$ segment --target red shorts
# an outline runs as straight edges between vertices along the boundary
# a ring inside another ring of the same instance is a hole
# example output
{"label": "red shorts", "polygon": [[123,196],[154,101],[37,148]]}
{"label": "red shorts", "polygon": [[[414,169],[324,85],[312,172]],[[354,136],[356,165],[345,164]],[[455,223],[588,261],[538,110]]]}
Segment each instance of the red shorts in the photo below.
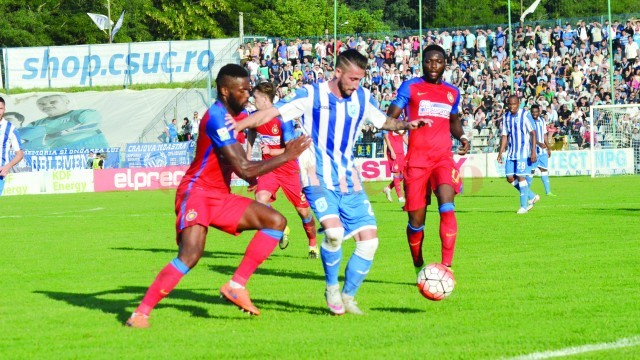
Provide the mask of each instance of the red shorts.
{"label": "red shorts", "polygon": [[187,193],[179,190],[176,194],[175,206],[176,218],[176,238],[178,243],[181,231],[186,228],[197,224],[208,228],[210,226],[214,227],[229,234],[238,235],[237,227],[248,206],[254,201],[252,199],[232,194],[208,191],[201,189],[192,189]]}
{"label": "red shorts", "polygon": [[263,191],[267,191],[272,194],[271,201],[276,201],[276,194],[279,188],[281,187],[287,199],[297,208],[308,208],[309,206],[305,196],[302,192],[302,189],[300,181],[300,176],[298,172],[287,174],[283,174],[275,172],[270,172],[270,173],[263,175],[258,178],[258,182],[256,192]]}
{"label": "red shorts", "polygon": [[451,157],[445,157],[432,163],[433,165],[429,167],[416,167],[406,166],[404,174],[404,187],[406,202],[404,208],[405,211],[412,211],[424,208],[430,204],[431,193],[437,189],[439,185],[450,185],[454,190],[456,194],[460,193],[462,189],[462,182],[459,171]]}
{"label": "red shorts", "polygon": [[392,160],[390,156],[388,154],[387,157],[387,171],[390,173],[401,173],[404,171],[405,165],[405,156],[403,155],[397,155],[395,160]]}

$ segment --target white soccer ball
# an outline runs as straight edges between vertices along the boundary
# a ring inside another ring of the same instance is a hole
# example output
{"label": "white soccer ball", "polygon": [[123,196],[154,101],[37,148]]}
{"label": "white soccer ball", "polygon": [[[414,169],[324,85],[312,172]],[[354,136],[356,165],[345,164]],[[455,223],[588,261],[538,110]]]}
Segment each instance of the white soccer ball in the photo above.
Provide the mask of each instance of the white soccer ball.
{"label": "white soccer ball", "polygon": [[439,263],[433,263],[426,266],[418,272],[417,282],[417,286],[421,294],[429,300],[438,301],[448,297],[452,292],[455,286],[455,280],[451,270],[447,267]]}

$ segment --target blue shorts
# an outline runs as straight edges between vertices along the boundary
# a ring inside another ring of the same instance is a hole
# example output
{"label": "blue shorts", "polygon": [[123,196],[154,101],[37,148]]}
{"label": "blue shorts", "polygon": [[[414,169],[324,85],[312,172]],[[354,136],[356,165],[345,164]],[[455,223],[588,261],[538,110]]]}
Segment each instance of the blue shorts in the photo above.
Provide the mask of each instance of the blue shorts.
{"label": "blue shorts", "polygon": [[537,160],[533,169],[535,170],[536,166],[538,168],[547,169],[548,171],[548,166],[549,158],[547,153],[545,150],[545,152],[538,154],[537,155]]}
{"label": "blue shorts", "polygon": [[302,189],[311,208],[320,222],[331,217],[338,217],[345,229],[345,239],[346,239],[363,230],[368,229],[376,229],[377,226],[370,202],[364,191],[359,191],[352,193],[344,193],[328,190],[320,186],[309,186]]}
{"label": "blue shorts", "polygon": [[533,169],[535,169],[532,164],[530,158],[525,158],[527,159],[523,159],[511,160],[509,159],[505,161],[505,175],[508,176],[516,175],[517,176],[530,176]]}
{"label": "blue shorts", "polygon": [[2,195],[5,184],[5,180],[4,177],[0,176],[0,196]]}

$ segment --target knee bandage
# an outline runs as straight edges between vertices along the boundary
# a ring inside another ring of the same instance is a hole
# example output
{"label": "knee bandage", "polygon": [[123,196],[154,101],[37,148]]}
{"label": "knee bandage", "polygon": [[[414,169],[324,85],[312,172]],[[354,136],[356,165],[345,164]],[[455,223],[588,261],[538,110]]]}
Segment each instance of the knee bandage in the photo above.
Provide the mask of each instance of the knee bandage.
{"label": "knee bandage", "polygon": [[354,253],[358,256],[365,260],[371,261],[373,259],[379,243],[378,237],[370,240],[358,241],[356,243],[356,247]]}
{"label": "knee bandage", "polygon": [[340,227],[335,228],[331,228],[325,229],[325,238],[323,242],[323,246],[328,250],[333,251],[337,251],[341,246],[344,236],[344,228]]}

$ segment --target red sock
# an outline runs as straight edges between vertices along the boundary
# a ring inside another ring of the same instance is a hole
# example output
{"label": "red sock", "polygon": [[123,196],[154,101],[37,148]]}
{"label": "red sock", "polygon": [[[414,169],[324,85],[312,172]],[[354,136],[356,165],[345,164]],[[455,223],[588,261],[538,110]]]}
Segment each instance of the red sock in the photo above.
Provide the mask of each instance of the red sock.
{"label": "red sock", "polygon": [[245,254],[241,262],[233,276],[232,280],[240,285],[245,286],[248,280],[262,262],[268,258],[275,248],[280,237],[276,238],[260,230],[254,236],[247,247]]}
{"label": "red sock", "polygon": [[396,193],[398,197],[398,198],[403,197],[402,188],[402,182],[403,178],[400,176],[396,177],[395,175],[393,178],[393,184],[395,188]]}
{"label": "red sock", "polygon": [[393,189],[395,185],[395,183],[393,179],[392,180],[387,186],[389,189]]}
{"label": "red sock", "polygon": [[406,232],[409,246],[414,265],[414,266],[419,267],[423,266],[424,262],[422,254],[422,245],[424,237],[424,225],[417,230],[407,225]]}
{"label": "red sock", "polygon": [[147,315],[152,311],[154,307],[174,289],[184,275],[181,271],[176,268],[171,262],[162,269],[147,291],[141,303],[135,311],[135,312]]}
{"label": "red sock", "polygon": [[442,264],[447,266],[451,266],[456,240],[458,230],[456,217],[454,211],[448,211],[440,213],[440,235],[442,246]]}
{"label": "red sock", "polygon": [[303,223],[303,227],[304,229],[309,242],[309,246],[311,247],[315,247],[317,245],[315,221],[311,215],[311,220],[307,223]]}

